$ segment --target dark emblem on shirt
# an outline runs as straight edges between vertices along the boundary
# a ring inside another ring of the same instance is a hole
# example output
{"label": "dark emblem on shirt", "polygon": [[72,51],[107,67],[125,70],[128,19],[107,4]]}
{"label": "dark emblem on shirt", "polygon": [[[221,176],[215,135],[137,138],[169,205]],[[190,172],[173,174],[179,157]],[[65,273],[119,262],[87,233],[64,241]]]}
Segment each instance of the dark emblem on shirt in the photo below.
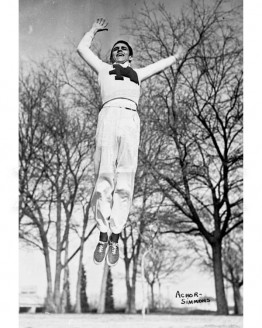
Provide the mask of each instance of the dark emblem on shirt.
{"label": "dark emblem on shirt", "polygon": [[124,80],[124,77],[126,77],[130,79],[130,81],[135,83],[139,85],[138,77],[136,72],[130,67],[122,67],[122,66],[118,64],[114,64],[113,67],[114,69],[110,71],[109,72],[110,75],[115,75],[115,80]]}

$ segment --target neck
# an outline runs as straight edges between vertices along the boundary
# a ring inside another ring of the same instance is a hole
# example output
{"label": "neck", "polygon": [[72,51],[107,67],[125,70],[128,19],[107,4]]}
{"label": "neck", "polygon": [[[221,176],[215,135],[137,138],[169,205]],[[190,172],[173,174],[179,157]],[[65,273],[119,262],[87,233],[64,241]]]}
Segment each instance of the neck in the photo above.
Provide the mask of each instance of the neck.
{"label": "neck", "polygon": [[122,65],[120,66],[126,67],[130,66],[130,62],[128,61],[127,61],[123,63],[115,62],[112,64]]}

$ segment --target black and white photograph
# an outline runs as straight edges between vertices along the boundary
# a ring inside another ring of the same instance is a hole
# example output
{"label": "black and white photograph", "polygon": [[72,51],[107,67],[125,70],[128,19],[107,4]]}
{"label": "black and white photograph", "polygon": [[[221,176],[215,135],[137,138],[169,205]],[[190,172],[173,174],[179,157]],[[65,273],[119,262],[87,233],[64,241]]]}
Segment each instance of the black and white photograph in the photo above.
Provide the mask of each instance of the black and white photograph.
{"label": "black and white photograph", "polygon": [[244,324],[244,237],[243,182],[244,178],[243,151],[243,0],[129,0],[19,0],[18,25],[19,47],[17,81],[18,94],[17,115],[17,197],[16,216],[19,220],[17,227],[18,291],[16,309],[20,328],[140,327],[145,328],[242,328]]}

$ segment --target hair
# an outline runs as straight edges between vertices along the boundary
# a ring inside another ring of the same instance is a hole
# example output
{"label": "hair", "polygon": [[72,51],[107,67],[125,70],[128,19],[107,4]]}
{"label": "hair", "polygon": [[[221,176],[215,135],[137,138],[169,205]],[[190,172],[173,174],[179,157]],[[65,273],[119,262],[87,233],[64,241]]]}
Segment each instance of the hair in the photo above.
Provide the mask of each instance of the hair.
{"label": "hair", "polygon": [[131,46],[130,47],[129,43],[123,40],[118,40],[120,41],[115,42],[111,50],[110,57],[110,62],[113,63],[113,50],[116,44],[120,43],[124,43],[126,46],[127,44],[127,46],[129,50],[129,55],[132,56],[133,56],[133,50]]}

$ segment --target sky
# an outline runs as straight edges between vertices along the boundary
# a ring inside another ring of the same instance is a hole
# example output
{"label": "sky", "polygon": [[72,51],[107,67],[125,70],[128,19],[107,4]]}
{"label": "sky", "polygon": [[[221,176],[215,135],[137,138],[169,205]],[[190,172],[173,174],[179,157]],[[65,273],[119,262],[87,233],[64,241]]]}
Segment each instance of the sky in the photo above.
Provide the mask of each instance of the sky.
{"label": "sky", "polygon": [[[68,46],[67,41],[73,41],[76,45],[80,41],[82,37],[91,27],[96,18],[104,17],[109,23],[107,32],[97,33],[96,40],[101,43],[106,52],[111,48],[112,44],[124,35],[121,26],[121,18],[125,15],[137,14],[143,5],[144,0],[43,0],[20,0],[19,5],[19,36],[20,58],[25,59],[31,58],[35,59],[40,57],[46,55],[49,47],[63,48]],[[178,12],[185,1],[181,0],[164,0],[163,2],[168,9]],[[129,41],[128,36],[125,40]]]}

